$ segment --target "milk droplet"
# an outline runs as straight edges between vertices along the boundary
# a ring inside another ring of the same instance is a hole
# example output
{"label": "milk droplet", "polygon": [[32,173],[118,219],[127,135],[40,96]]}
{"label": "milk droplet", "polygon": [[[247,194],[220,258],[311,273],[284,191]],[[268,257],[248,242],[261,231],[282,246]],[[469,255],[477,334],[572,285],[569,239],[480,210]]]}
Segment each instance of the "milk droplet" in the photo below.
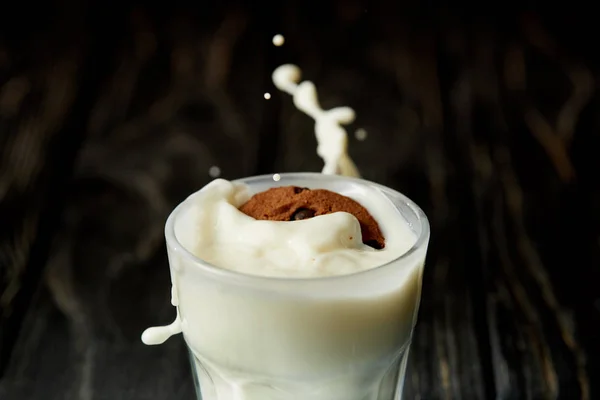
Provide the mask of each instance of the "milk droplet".
{"label": "milk droplet", "polygon": [[216,178],[220,176],[221,175],[221,171],[219,167],[217,166],[211,166],[208,172],[210,177],[211,176],[212,178]]}
{"label": "milk droplet", "polygon": [[267,92],[268,93],[264,93],[264,97],[267,101],[268,100],[271,98],[271,94]]}
{"label": "milk droplet", "polygon": [[181,323],[178,317],[174,322],[167,326],[153,327],[146,329],[142,334],[141,338],[143,343],[147,345],[158,345],[163,343],[173,335],[178,334],[182,332],[181,327]]}
{"label": "milk droplet", "polygon": [[274,36],[272,40],[273,44],[278,47],[283,45],[285,43],[285,39],[283,35],[279,34],[278,34]]}
{"label": "milk droplet", "polygon": [[356,130],[355,134],[355,138],[360,141],[364,141],[367,137],[367,135],[368,135],[366,130],[362,128],[360,128]]}
{"label": "milk droplet", "polygon": [[277,182],[280,181],[281,177],[280,174],[274,174],[273,176],[273,180]]}

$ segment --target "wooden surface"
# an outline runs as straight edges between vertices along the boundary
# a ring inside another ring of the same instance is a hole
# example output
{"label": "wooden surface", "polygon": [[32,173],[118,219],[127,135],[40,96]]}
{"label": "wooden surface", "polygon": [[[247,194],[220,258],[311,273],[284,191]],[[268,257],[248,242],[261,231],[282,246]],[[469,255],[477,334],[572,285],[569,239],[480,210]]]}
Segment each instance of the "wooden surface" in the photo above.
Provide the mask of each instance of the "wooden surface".
{"label": "wooden surface", "polygon": [[[493,8],[476,19],[459,10],[420,10],[408,6],[380,7],[362,2],[281,2],[271,8],[246,5],[201,7],[109,5],[64,0],[50,7],[22,1],[0,17],[0,400],[194,399],[184,342],[177,336],[162,346],[144,347],[138,337],[146,326],[170,322],[174,315],[169,299],[169,277],[162,234],[165,217],[180,200],[209,181],[209,167],[217,165],[227,179],[262,173],[321,170],[310,119],[293,108],[290,97],[277,93],[270,82],[270,71],[283,62],[296,62],[319,89],[323,106],[351,105],[359,118],[349,129],[351,153],[364,177],[400,190],[421,205],[430,218],[432,234],[419,319],[413,343],[406,391],[408,399],[600,399],[600,126],[599,67],[596,21],[586,9],[551,21],[539,13]],[[272,35],[282,32],[287,43],[279,49],[271,44]],[[369,132],[365,142],[353,138],[358,127]]]}

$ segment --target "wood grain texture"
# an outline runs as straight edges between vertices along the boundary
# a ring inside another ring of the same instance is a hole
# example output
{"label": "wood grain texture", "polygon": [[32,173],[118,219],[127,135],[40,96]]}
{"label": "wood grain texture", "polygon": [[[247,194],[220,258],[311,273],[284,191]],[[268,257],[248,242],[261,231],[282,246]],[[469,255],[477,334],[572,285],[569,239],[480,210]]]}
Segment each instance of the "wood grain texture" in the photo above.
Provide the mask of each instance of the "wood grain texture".
{"label": "wood grain texture", "polygon": [[[69,171],[78,139],[77,135],[68,137],[72,132],[72,126],[78,122],[72,113],[78,108],[74,103],[81,77],[83,37],[76,41],[66,39],[69,29],[80,29],[71,13],[60,15],[52,22],[37,19],[31,22],[37,25],[37,33],[28,32],[27,26],[21,26],[15,21],[4,20],[2,25],[6,32],[0,45],[1,60],[0,119],[2,125],[0,168],[0,217],[3,226],[0,250],[2,265],[0,283],[0,325],[3,329],[0,334],[0,359],[4,366],[11,349],[5,344],[14,340],[22,314],[27,308],[29,298],[41,275],[42,266],[48,253],[48,242],[44,239],[60,220],[50,216],[49,212],[58,197],[51,194],[53,183],[59,188]],[[54,48],[54,52],[48,52],[48,48]],[[23,10],[14,10],[22,15]]]}
{"label": "wood grain texture", "polygon": [[[157,347],[144,347],[138,338],[143,328],[173,319],[162,229],[168,212],[185,196],[210,181],[209,168],[217,165],[227,179],[260,173],[321,170],[311,120],[294,108],[288,95],[277,93],[270,81],[271,70],[283,62],[298,63],[306,78],[315,82],[324,108],[348,104],[357,111],[357,120],[349,127],[350,151],[364,177],[398,189],[420,204],[430,218],[432,233],[419,319],[412,346],[405,397],[424,399],[593,399],[600,396],[600,289],[600,190],[598,150],[600,146],[599,58],[583,44],[595,32],[583,16],[576,27],[538,13],[505,10],[497,15],[468,18],[455,10],[425,10],[409,5],[381,6],[354,1],[322,3],[317,14],[313,2],[287,2],[268,8],[211,4],[204,8],[125,5],[107,9],[94,5],[48,10],[59,16],[42,29],[36,19],[26,40],[15,23],[4,26],[0,47],[0,190],[2,233],[0,240],[0,351],[0,399],[189,399],[194,397],[186,350],[180,337]],[[271,46],[271,36],[282,31],[287,43],[281,48]],[[360,127],[369,133],[363,142],[353,137]],[[84,24],[98,12],[102,22]]]}

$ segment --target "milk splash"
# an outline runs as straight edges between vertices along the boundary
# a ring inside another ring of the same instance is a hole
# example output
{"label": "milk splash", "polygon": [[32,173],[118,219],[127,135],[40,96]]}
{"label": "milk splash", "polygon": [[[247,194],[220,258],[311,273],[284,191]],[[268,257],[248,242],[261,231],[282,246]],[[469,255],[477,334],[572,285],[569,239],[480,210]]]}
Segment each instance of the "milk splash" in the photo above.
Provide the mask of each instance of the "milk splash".
{"label": "milk splash", "polygon": [[328,110],[323,110],[319,103],[315,85],[309,81],[300,82],[301,72],[300,68],[291,64],[286,64],[277,68],[272,75],[273,84],[280,90],[292,95],[294,104],[297,108],[315,120],[315,134],[318,142],[317,153],[323,160],[325,164],[322,170],[322,174],[336,174],[353,177],[361,177],[358,170],[348,153],[348,136],[346,130],[341,126],[352,123],[356,117],[353,109],[349,107],[338,107]]}
{"label": "milk splash", "polygon": [[[315,120],[315,134],[318,142],[317,153],[324,161],[323,174],[337,174],[352,177],[361,177],[358,170],[348,153],[348,136],[346,130],[341,126],[352,123],[356,117],[353,109],[349,107],[338,107],[328,110],[323,110],[319,103],[315,85],[309,81],[300,82],[301,74],[300,68],[291,64],[286,64],[276,68],[272,75],[273,84],[279,89],[293,96],[294,105],[300,110]],[[177,309],[177,318],[169,325],[149,328],[144,331],[141,339],[145,345],[155,345],[162,344],[171,336],[182,332],[182,322]],[[172,295],[172,304],[177,308],[178,304],[176,284],[173,280]],[[279,181],[279,173],[272,176],[275,181]]]}
{"label": "milk splash", "polygon": [[158,345],[163,343],[172,336],[182,332],[182,325],[178,307],[179,304],[176,285],[173,280],[171,291],[171,302],[174,307],[176,307],[177,313],[175,320],[170,324],[165,326],[151,327],[144,331],[141,338],[142,342],[147,345]]}

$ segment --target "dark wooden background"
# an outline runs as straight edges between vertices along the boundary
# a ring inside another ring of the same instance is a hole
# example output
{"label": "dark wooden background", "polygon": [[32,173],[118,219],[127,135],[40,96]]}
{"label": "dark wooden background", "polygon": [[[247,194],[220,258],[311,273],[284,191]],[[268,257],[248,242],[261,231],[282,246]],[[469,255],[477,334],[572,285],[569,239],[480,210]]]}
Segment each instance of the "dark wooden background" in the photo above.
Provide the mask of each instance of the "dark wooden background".
{"label": "dark wooden background", "polygon": [[[183,341],[177,337],[158,347],[143,347],[138,337],[146,326],[170,322],[175,313],[169,303],[169,277],[162,234],[164,220],[175,204],[210,180],[208,169],[215,164],[228,179],[262,173],[321,170],[310,119],[294,109],[290,98],[275,91],[269,79],[273,68],[284,62],[296,62],[317,85],[324,106],[351,105],[359,118],[349,129],[351,153],[365,178],[399,189],[420,204],[431,219],[432,235],[420,315],[412,347],[407,392],[408,399],[600,399],[600,54],[598,22],[593,11],[566,5],[556,12],[486,3],[481,9],[351,1],[283,1],[270,4],[198,2],[193,7],[166,2],[152,6],[128,2],[58,1],[39,4],[29,0],[2,7],[0,22],[0,400],[193,399],[194,395]],[[279,49],[270,43],[274,33],[284,33],[287,43]],[[367,129],[368,139],[361,142],[352,137],[357,128]]]}

